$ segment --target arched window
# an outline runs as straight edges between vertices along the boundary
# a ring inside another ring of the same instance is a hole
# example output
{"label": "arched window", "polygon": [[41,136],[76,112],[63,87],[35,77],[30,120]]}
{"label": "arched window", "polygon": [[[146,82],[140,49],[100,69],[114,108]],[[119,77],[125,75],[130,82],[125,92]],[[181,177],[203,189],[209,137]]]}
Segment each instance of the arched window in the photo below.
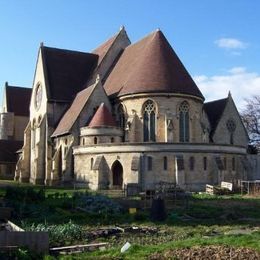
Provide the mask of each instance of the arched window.
{"label": "arched window", "polygon": [[114,143],[114,137],[111,137],[111,143]]}
{"label": "arched window", "polygon": [[227,158],[225,156],[223,159],[223,167],[225,171],[227,168]]}
{"label": "arched window", "polygon": [[151,141],[155,141],[155,123],[156,125],[155,118],[155,105],[153,101],[149,100],[144,104],[143,113],[143,130],[144,142]]}
{"label": "arched window", "polygon": [[179,108],[179,138],[180,142],[189,142],[189,104],[185,101],[183,102],[182,102]]}
{"label": "arched window", "polygon": [[190,171],[194,171],[195,161],[194,155],[193,157],[192,155],[189,159],[189,161]]}
{"label": "arched window", "polygon": [[148,161],[148,166],[147,164],[148,168],[147,166],[148,170],[148,171],[152,171],[152,166],[153,168],[152,164],[153,166],[153,158],[150,156],[147,157]]}
{"label": "arched window", "polygon": [[236,125],[233,119],[229,119],[228,121],[227,119],[226,126],[230,134],[230,144],[234,144],[234,134],[236,127]]}
{"label": "arched window", "polygon": [[118,108],[118,112],[119,126],[123,131],[123,141],[125,141],[125,115],[124,111],[123,106],[121,103]]}
{"label": "arched window", "polygon": [[163,169],[166,170],[168,169],[168,165],[167,156],[164,156],[163,159]]}
{"label": "arched window", "polygon": [[36,148],[35,147],[36,139],[35,141],[36,137],[36,119],[33,119],[31,133],[31,142],[32,148]]}
{"label": "arched window", "polygon": [[94,160],[95,159],[91,158],[90,167],[91,171],[93,168]]}
{"label": "arched window", "polygon": [[207,169],[207,157],[203,157],[203,168],[205,172]]}
{"label": "arched window", "polygon": [[123,105],[120,104],[118,108],[119,121],[119,125],[124,131],[125,127],[125,117],[124,112]]}
{"label": "arched window", "polygon": [[94,137],[94,144],[97,144],[97,137]]}

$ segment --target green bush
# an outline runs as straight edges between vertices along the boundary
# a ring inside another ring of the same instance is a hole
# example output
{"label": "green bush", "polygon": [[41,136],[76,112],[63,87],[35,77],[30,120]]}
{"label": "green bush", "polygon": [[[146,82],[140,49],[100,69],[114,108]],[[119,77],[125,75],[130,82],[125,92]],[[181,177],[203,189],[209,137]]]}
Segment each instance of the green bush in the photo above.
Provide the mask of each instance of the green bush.
{"label": "green bush", "polygon": [[28,202],[42,202],[44,199],[45,201],[45,192],[43,189],[37,190],[39,191],[36,190],[32,187],[16,187],[8,186],[6,189],[5,196],[3,197],[7,200],[11,201]]}
{"label": "green bush", "polygon": [[123,210],[121,206],[117,203],[105,196],[101,195],[90,195],[88,194],[84,195],[80,195],[76,194],[77,201],[77,205],[85,210],[85,212],[92,214],[98,214],[102,215],[117,214],[122,213]]}
{"label": "green bush", "polygon": [[149,219],[149,217],[148,213],[147,213],[143,211],[137,211],[133,216],[135,221],[145,221]]}
{"label": "green bush", "polygon": [[79,240],[83,238],[83,234],[84,234],[81,228],[82,227],[76,224],[75,224],[71,221],[69,221],[69,222],[65,224],[55,225],[48,225],[48,223],[42,224],[28,224],[24,222],[22,222],[22,228],[23,228],[28,231],[44,231],[49,233],[49,237],[50,245],[53,246],[60,246],[64,245],[65,242],[71,244],[76,240]]}

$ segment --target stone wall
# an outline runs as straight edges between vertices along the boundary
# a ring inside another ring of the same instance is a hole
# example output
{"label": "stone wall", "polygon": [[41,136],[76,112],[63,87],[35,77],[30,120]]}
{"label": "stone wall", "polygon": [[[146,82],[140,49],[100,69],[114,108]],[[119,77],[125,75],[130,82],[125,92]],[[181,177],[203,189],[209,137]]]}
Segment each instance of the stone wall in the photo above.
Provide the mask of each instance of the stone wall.
{"label": "stone wall", "polygon": [[229,96],[227,104],[224,110],[221,118],[215,131],[213,138],[214,143],[226,144],[230,144],[230,134],[227,127],[227,121],[231,119],[232,120],[233,120],[236,126],[236,128],[233,135],[233,144],[236,145],[243,145],[245,148],[248,144],[249,139],[246,131],[244,127],[238,112],[236,108],[232,98]]}
{"label": "stone wall", "polygon": [[14,133],[13,137],[15,141],[16,140],[23,141],[24,135],[24,131],[29,121],[29,119],[28,117],[18,116],[14,116]]}
{"label": "stone wall", "polygon": [[[144,189],[154,188],[155,183],[166,182],[176,183],[186,189],[193,191],[204,190],[206,184],[220,184],[221,181],[230,181],[235,182],[240,178],[246,179],[244,167],[240,162],[242,157],[244,157],[246,153],[245,149],[238,147],[227,146],[205,145],[200,144],[196,145],[190,145],[186,147],[176,144],[164,144],[147,145],[138,144],[132,145],[100,145],[88,147],[74,147],[74,167],[76,179],[89,183],[90,188],[97,189],[99,185],[99,181],[98,174],[103,171],[100,167],[93,169],[93,166],[96,167],[96,161],[98,157],[103,156],[102,163],[100,160],[100,166],[106,167],[108,181],[110,188],[113,181],[113,165],[116,161],[120,162],[123,168],[123,184],[132,183],[138,183]],[[216,157],[220,157],[223,164],[226,159],[226,165],[225,169],[219,169],[216,162]],[[138,169],[133,170],[133,158],[140,158]],[[182,157],[184,169],[179,168],[177,161],[178,157]],[[190,162],[192,156],[194,160],[194,167],[192,170]],[[164,168],[164,161],[167,157],[167,169]],[[232,169],[232,161],[234,157],[235,163],[234,169]],[[204,160],[206,160],[206,166],[204,169]],[[149,159],[152,165],[149,168]]]}
{"label": "stone wall", "polygon": [[[203,141],[202,134],[202,129],[201,125],[202,117],[202,100],[198,98],[193,98],[190,96],[184,96],[186,95],[178,96],[169,94],[165,95],[161,94],[152,95],[154,94],[144,95],[138,95],[132,96],[122,97],[120,101],[125,109],[126,121],[130,123],[130,129],[128,134],[129,138],[129,142],[143,142],[143,106],[147,100],[151,100],[155,103],[156,107],[156,142],[179,142],[179,106],[183,101],[187,101],[189,105],[190,125],[190,142],[199,143]],[[167,120],[171,120],[173,128],[172,133],[172,140],[167,139]],[[205,117],[202,119],[205,121]]]}
{"label": "stone wall", "polygon": [[14,113],[8,112],[4,112],[0,113],[0,139],[3,140],[13,139],[14,131]]}

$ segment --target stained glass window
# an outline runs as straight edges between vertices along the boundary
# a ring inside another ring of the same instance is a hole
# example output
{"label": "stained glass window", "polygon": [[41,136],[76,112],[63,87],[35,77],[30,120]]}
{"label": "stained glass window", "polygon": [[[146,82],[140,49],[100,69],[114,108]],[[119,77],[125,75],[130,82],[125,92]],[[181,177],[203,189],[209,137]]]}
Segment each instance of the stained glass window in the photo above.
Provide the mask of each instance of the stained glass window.
{"label": "stained glass window", "polygon": [[151,141],[155,141],[155,124],[156,126],[155,117],[155,105],[153,101],[149,100],[144,104],[143,115],[143,130],[144,142]]}
{"label": "stained glass window", "polygon": [[181,103],[179,110],[179,136],[180,142],[189,142],[189,106],[187,102],[185,101]]}

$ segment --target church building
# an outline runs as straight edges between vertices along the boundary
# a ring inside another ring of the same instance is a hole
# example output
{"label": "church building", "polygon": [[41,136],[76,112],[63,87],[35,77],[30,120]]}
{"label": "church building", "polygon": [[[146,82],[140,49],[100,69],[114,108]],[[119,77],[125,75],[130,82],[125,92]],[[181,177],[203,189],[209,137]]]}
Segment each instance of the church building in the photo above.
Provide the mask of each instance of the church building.
{"label": "church building", "polygon": [[31,95],[31,88],[27,88],[14,86],[10,86],[7,81],[4,86],[3,95],[3,99],[2,108],[0,112],[0,178],[7,179],[13,179],[17,161],[18,157],[17,151],[21,149],[23,145],[24,130],[27,125],[29,121],[29,106]]}
{"label": "church building", "polygon": [[137,185],[141,190],[152,189],[160,182],[174,183],[187,190],[194,191],[205,190],[205,184],[218,184],[222,181],[232,182],[235,186],[238,181],[247,179],[249,164],[247,157],[248,136],[230,93],[222,99],[206,103],[203,95],[194,81],[161,31],[157,30],[135,43],[131,43],[123,27],[117,34],[90,53],[46,47],[42,43],[39,49],[30,104],[29,122],[24,131],[24,142],[16,168],[15,179],[21,182],[50,185],[71,184],[76,181],[84,183],[89,189],[121,189],[128,185]]}

